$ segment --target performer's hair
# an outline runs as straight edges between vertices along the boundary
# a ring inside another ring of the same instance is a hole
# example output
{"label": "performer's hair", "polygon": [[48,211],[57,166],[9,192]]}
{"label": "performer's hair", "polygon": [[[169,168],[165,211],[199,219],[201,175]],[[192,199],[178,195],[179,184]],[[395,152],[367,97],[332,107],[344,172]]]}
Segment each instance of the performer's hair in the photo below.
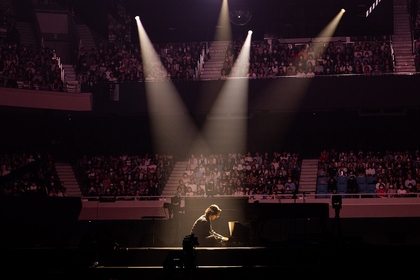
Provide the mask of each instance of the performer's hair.
{"label": "performer's hair", "polygon": [[217,205],[215,204],[213,204],[209,206],[205,211],[206,218],[207,217],[209,217],[211,215],[217,215],[221,213],[222,212],[221,208]]}

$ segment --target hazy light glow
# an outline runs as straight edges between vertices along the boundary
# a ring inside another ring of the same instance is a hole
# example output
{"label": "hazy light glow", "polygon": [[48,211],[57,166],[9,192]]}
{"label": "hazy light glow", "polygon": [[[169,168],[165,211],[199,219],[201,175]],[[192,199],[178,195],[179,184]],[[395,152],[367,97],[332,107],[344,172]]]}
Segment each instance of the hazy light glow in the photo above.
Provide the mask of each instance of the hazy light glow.
{"label": "hazy light glow", "polygon": [[336,29],[339,23],[340,22],[345,11],[346,10],[342,9],[340,11],[330,22],[317,36],[317,39],[322,39],[323,42],[327,44],[331,41],[331,37],[333,36]]}
{"label": "hazy light glow", "polygon": [[172,82],[167,76],[166,69],[162,64],[139,19],[136,17],[137,24],[140,42],[141,52],[146,80],[145,84],[152,135],[151,136],[156,152],[161,153],[166,153],[169,151],[180,151],[185,150],[185,146],[189,144],[196,136],[197,132],[196,126],[191,119],[189,112]]}
{"label": "hazy light glow", "polygon": [[[299,111],[302,101],[313,78],[300,78],[290,77],[292,78],[277,79],[272,82],[269,86],[261,90],[260,95],[253,100],[255,107],[266,108],[271,106],[267,102],[268,99],[272,104],[284,104],[283,108],[288,108],[289,112],[281,112],[283,117],[271,120],[273,121],[272,125],[275,127],[282,127],[284,131],[276,131],[274,135],[272,128],[268,128],[262,127],[260,133],[263,135],[272,135],[273,138],[278,138],[280,134],[285,133],[292,126],[295,119],[295,114]],[[323,30],[319,34],[316,39],[324,42],[327,46],[335,31],[338,24],[343,16],[344,10],[341,10]]]}
{"label": "hazy light glow", "polygon": [[208,115],[207,120],[203,128],[203,134],[212,148],[220,152],[228,153],[230,152],[235,153],[245,151],[248,143],[246,142],[247,136],[248,110],[248,85],[249,79],[245,78],[248,72],[250,55],[251,34],[248,35],[232,69],[232,77],[225,80],[222,88]]}
{"label": "hazy light glow", "polygon": [[346,10],[342,9],[340,11],[330,22],[320,33],[318,36],[319,37],[332,37],[345,11]]}
{"label": "hazy light glow", "polygon": [[[202,128],[201,133],[197,133],[197,136],[191,148],[191,153],[196,153],[200,151],[204,153],[212,152],[225,152],[242,151],[241,145],[246,145],[247,106],[248,79],[238,80],[226,80],[210,111]],[[227,0],[223,0],[221,8],[215,36],[215,41],[231,41],[232,39],[229,11]],[[241,61],[243,65],[246,60],[246,69],[248,68],[249,58],[249,45],[245,52],[247,52],[247,58],[240,59],[242,51],[236,62]],[[238,69],[236,77],[246,77],[247,69],[246,73],[240,72],[244,69]]]}
{"label": "hazy light glow", "polygon": [[246,77],[248,73],[249,69],[250,53],[251,40],[252,36],[252,31],[249,31],[241,50],[235,63],[232,69],[232,73],[231,76],[234,77]]}
{"label": "hazy light glow", "polygon": [[232,37],[231,31],[230,18],[229,13],[228,0],[223,0],[219,16],[216,32],[215,36],[215,40],[222,41],[230,41]]}

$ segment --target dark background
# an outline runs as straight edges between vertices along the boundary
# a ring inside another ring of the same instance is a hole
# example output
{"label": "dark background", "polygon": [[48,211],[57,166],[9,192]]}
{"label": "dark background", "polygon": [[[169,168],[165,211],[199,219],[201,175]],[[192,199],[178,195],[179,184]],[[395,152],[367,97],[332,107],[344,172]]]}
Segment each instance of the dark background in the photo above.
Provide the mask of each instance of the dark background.
{"label": "dark background", "polygon": [[[307,38],[316,37],[319,33],[334,17],[343,7],[346,11],[334,36],[353,36],[393,34],[393,12],[392,1],[383,0],[367,18],[364,13],[376,1],[370,0],[322,0],[318,1],[302,0],[230,0],[228,4],[230,13],[239,10],[249,12],[252,16],[249,22],[241,27],[231,23],[234,39],[240,38],[249,30],[253,30],[253,39],[261,40],[267,36],[277,38]],[[132,17],[139,16],[152,42],[201,41],[213,40],[222,2],[222,0],[123,0]],[[86,1],[80,0],[59,0],[63,5],[70,6],[81,19],[89,23],[102,33],[106,32],[106,27],[100,22],[106,19],[106,9],[103,1],[97,0]],[[137,29],[133,20],[132,31],[136,33]]]}

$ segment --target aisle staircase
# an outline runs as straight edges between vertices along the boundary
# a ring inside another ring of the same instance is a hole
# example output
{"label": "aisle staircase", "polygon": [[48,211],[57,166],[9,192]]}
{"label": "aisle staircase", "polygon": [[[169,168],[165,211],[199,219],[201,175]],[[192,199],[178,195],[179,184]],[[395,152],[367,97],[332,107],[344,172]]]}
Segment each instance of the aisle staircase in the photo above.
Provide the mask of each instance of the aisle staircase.
{"label": "aisle staircase", "polygon": [[318,170],[318,160],[316,159],[304,159],[302,162],[301,167],[301,171],[299,183],[299,193],[306,193],[306,194],[310,193],[314,194],[316,191],[317,172]]}
{"label": "aisle staircase", "polygon": [[67,190],[66,190],[68,197],[82,197],[82,193],[79,185],[73,170],[71,164],[66,162],[58,162],[54,164],[60,181],[63,181],[64,185],[65,186]]}
{"label": "aisle staircase", "polygon": [[169,177],[165,186],[162,192],[162,196],[166,197],[170,197],[175,195],[177,186],[179,185],[179,180],[183,178],[183,175],[187,167],[188,161],[178,161],[175,165],[170,176]]}
{"label": "aisle staircase", "polygon": [[81,47],[85,48],[83,49],[90,52],[94,47],[96,50],[96,44],[92,33],[90,28],[85,24],[81,23],[77,23],[76,26],[77,32],[81,42],[80,43]]}
{"label": "aisle staircase", "polygon": [[207,61],[205,63],[201,73],[201,80],[219,80],[221,75],[221,71],[226,55],[226,48],[230,41],[214,41],[209,48],[209,53],[211,58]]}
{"label": "aisle staircase", "polygon": [[80,84],[78,80],[76,71],[73,65],[71,64],[62,64],[62,69],[64,73],[64,82],[63,80],[64,86],[64,90],[65,92],[74,93],[80,93]]}
{"label": "aisle staircase", "polygon": [[415,62],[415,57],[413,53],[413,44],[410,25],[410,16],[406,0],[393,0],[394,26],[394,34],[392,37],[392,44],[395,62],[395,73],[416,73]]}
{"label": "aisle staircase", "polygon": [[16,27],[20,35],[20,42],[22,45],[29,46],[38,47],[38,44],[35,35],[36,34],[34,28],[32,24],[28,22],[16,22]]}

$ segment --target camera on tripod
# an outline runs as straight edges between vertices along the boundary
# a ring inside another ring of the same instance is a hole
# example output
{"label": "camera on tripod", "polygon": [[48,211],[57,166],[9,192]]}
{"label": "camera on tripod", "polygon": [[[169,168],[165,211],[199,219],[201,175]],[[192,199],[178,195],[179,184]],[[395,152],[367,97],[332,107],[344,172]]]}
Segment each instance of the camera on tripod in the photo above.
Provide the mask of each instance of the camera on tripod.
{"label": "camera on tripod", "polygon": [[192,234],[184,237],[182,244],[183,251],[170,251],[167,257],[164,262],[163,267],[169,272],[173,272],[174,269],[178,268],[182,268],[189,269],[196,268],[197,264],[196,263],[196,256],[194,248],[199,245],[198,238]]}
{"label": "camera on tripod", "polygon": [[333,195],[332,198],[332,205],[333,209],[336,209],[337,210],[342,208],[342,196],[340,195]]}
{"label": "camera on tripod", "polygon": [[195,247],[199,245],[198,240],[198,238],[193,234],[192,234],[184,237],[182,245],[183,249],[183,251],[188,252],[193,251]]}

